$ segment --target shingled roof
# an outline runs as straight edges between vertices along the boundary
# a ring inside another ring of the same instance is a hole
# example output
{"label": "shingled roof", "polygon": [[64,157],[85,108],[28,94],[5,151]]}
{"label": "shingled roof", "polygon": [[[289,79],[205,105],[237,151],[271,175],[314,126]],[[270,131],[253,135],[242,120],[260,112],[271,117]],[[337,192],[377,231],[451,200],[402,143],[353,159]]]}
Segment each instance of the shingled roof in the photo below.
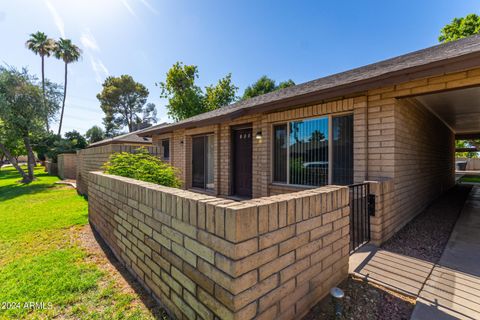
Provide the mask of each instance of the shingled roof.
{"label": "shingled roof", "polygon": [[[151,128],[151,127],[145,129],[139,130],[114,137],[105,139],[88,145],[87,148],[102,146],[110,144],[143,144],[147,145],[152,143],[151,138],[143,136],[139,136],[139,133]],[[160,128],[163,126],[167,125],[167,123],[162,123],[155,126],[155,127]]]}
{"label": "shingled roof", "polygon": [[329,99],[348,94],[352,94],[379,87],[403,82],[429,76],[452,72],[476,66],[480,68],[480,34],[456,41],[438,45],[358,68],[328,76],[238,102],[178,122],[163,126],[153,126],[138,134],[142,136],[150,136],[154,134],[169,132],[175,129],[196,127],[226,121],[244,115],[271,111],[292,106],[299,106],[324,99]]}

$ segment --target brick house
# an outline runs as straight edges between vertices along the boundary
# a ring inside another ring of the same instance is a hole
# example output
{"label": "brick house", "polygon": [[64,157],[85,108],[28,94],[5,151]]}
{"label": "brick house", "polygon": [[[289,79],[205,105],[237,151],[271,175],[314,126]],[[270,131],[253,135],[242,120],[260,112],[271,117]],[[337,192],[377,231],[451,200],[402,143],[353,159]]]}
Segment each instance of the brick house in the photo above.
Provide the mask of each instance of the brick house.
{"label": "brick house", "polygon": [[[185,191],[95,171],[108,152],[84,152],[84,176],[88,176],[89,220],[119,259],[143,286],[177,319],[286,319],[299,319],[348,274],[349,254],[360,244],[357,232],[366,226],[375,244],[385,241],[431,202],[454,184],[454,166],[455,140],[480,134],[480,35],[437,46],[246,100],[172,124],[151,127],[137,134],[152,138],[152,152],[179,168]],[[375,195],[375,216],[358,220],[355,216],[364,205],[365,194],[353,192],[359,185]]]}
{"label": "brick house", "polygon": [[390,182],[373,191],[380,197],[385,195],[379,209],[384,211],[382,221],[372,220],[373,239],[378,242],[384,241],[422,210],[434,199],[454,185],[454,139],[480,132],[480,36],[473,36],[459,41],[439,45],[355,69],[322,78],[239,102],[168,125],[155,126],[143,131],[139,135],[152,138],[153,143],[161,147],[162,157],[180,170],[185,189],[223,197],[242,198],[256,198],[298,191],[331,184],[346,185],[368,181]]}

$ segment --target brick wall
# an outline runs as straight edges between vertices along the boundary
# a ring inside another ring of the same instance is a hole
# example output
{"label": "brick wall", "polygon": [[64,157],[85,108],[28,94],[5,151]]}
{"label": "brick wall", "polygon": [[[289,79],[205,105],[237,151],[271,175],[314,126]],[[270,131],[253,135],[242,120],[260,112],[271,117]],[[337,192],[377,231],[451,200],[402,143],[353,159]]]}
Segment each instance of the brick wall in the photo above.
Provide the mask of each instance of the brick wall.
{"label": "brick wall", "polygon": [[[112,144],[109,145],[94,147],[77,151],[77,165],[76,176],[77,192],[83,195],[88,195],[88,173],[92,171],[97,171],[101,169],[105,162],[107,162],[111,154],[118,152],[133,152],[142,146],[123,144]],[[161,150],[155,146],[144,146],[152,155],[159,155]]]}
{"label": "brick wall", "polygon": [[384,218],[389,220],[384,222],[384,237],[388,238],[419,213],[423,211],[431,202],[453,186],[455,182],[454,156],[455,152],[455,135],[448,127],[425,107],[409,100],[400,99],[396,101],[395,112],[395,187],[395,200],[393,204],[391,213],[396,212]]}
{"label": "brick wall", "polygon": [[384,242],[424,209],[435,199],[454,184],[454,134],[442,121],[415,99],[415,95],[439,92],[446,90],[459,89],[480,84],[480,69],[464,71],[415,80],[371,90],[367,93],[368,101],[366,126],[367,133],[366,149],[368,153],[366,179],[379,181],[392,180],[387,187],[388,193],[381,218],[372,218],[372,230],[377,230],[371,237],[377,237],[376,243]]}
{"label": "brick wall", "polygon": [[51,159],[47,159],[45,162],[45,171],[48,172],[49,175],[54,175],[55,177],[58,173],[58,165],[56,162],[52,162],[52,160]]}
{"label": "brick wall", "polygon": [[58,166],[57,164],[58,170],[58,176],[62,179],[76,179],[77,161],[77,154],[71,154],[65,153],[67,154],[59,154],[58,157]]}
{"label": "brick wall", "polygon": [[326,187],[299,192],[239,202],[100,173],[89,173],[89,216],[92,224],[119,258],[146,288],[178,319],[298,319],[327,294],[329,289],[347,276],[349,244],[349,222],[348,189],[344,187]]}
{"label": "brick wall", "polygon": [[[264,114],[244,116],[221,124],[190,129],[180,129],[170,133],[153,136],[153,143],[159,146],[162,139],[171,139],[171,153],[170,162],[181,171],[181,178],[186,183],[182,186],[186,189],[191,188],[191,136],[210,133],[214,135],[214,154],[215,162],[214,175],[215,187],[211,194],[224,196],[232,195],[231,185],[232,173],[232,152],[231,148],[232,134],[232,129],[237,126],[248,125],[252,127],[253,138],[252,143],[252,190],[253,198],[263,197],[277,194],[304,190],[306,188],[289,185],[272,184],[271,169],[271,141],[272,127],[274,123],[290,121],[312,117],[317,117],[345,113],[354,113],[354,133],[355,141],[354,158],[355,164],[354,173],[356,182],[364,181],[366,177],[366,166],[365,162],[366,156],[365,148],[360,145],[366,142],[366,107],[367,99],[365,95],[360,97],[340,99],[308,106],[294,107],[289,110]],[[262,139],[254,139],[257,132],[262,132]]]}
{"label": "brick wall", "polygon": [[480,159],[478,158],[464,158],[458,157],[454,159],[456,160],[454,161],[467,161],[466,170],[480,170]]}

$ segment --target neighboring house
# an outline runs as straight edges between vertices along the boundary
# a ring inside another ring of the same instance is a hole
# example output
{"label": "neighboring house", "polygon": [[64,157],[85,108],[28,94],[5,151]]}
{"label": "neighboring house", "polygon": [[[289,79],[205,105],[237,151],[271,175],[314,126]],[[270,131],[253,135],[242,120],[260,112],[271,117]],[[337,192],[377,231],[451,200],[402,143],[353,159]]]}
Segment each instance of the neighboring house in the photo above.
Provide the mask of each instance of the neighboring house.
{"label": "neighboring house", "polygon": [[454,184],[454,163],[455,139],[480,134],[480,36],[473,36],[459,41],[439,45],[348,71],[315,80],[239,102],[173,124],[154,126],[137,133],[142,137],[151,137],[154,144],[162,148],[162,157],[180,170],[184,188],[226,197],[243,198],[255,198],[302,190],[330,184],[346,185],[371,180],[393,180],[392,201],[388,208],[388,222],[383,222],[383,240],[387,238]]}
{"label": "neighboring house", "polygon": [[[86,149],[77,151],[77,162],[76,175],[77,191],[81,194],[88,195],[87,172],[100,170],[106,161],[107,162],[111,154],[118,152],[132,152],[140,147],[145,147],[151,153],[155,155],[159,155],[159,148],[152,145],[152,140],[151,138],[139,136],[139,134],[142,130],[137,131],[106,139],[88,145]],[[167,124],[163,123],[156,126],[156,127],[160,127]]]}
{"label": "neighboring house", "polygon": [[[118,144],[125,144],[139,146],[148,146],[152,144],[151,138],[147,137],[142,137],[138,135],[138,131],[124,134],[111,138],[107,138],[103,140],[89,144],[87,148],[109,145]],[[165,123],[162,123],[157,126],[165,125]]]}

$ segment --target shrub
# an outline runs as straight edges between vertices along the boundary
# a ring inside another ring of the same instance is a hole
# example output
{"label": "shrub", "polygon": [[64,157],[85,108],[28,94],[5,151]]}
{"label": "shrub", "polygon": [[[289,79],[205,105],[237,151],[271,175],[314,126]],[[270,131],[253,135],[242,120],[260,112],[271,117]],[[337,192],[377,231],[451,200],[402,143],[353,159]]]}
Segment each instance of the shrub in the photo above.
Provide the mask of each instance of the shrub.
{"label": "shrub", "polygon": [[103,167],[106,173],[158,184],[165,186],[179,188],[182,182],[177,177],[177,171],[173,166],[160,160],[154,156],[148,153],[148,151],[143,147],[136,150],[136,153],[126,153],[128,152],[115,153],[110,156],[109,160]]}

